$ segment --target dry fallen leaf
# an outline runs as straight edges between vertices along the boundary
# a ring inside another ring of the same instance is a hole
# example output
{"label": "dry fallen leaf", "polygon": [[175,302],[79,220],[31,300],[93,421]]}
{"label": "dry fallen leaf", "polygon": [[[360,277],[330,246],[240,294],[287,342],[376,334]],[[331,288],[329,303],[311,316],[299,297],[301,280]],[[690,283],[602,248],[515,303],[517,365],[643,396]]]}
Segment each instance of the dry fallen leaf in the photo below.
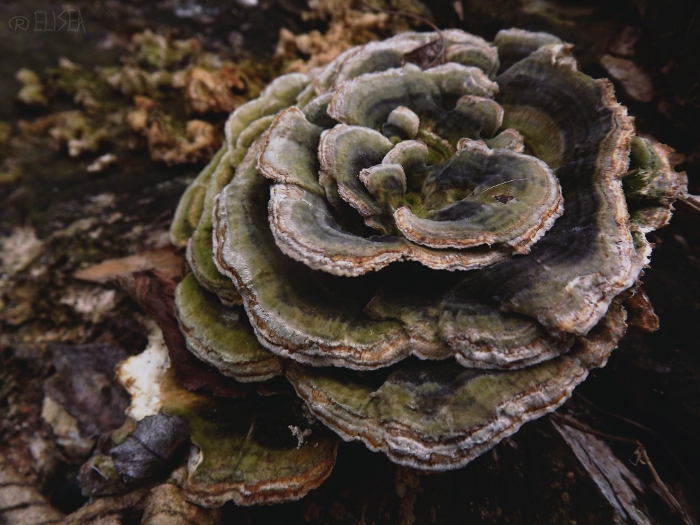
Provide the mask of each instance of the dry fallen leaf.
{"label": "dry fallen leaf", "polygon": [[104,284],[119,277],[142,271],[155,269],[164,276],[170,278],[177,278],[182,277],[184,269],[184,258],[176,253],[173,247],[159,249],[151,250],[123,258],[111,259],[74,273],[76,279]]}

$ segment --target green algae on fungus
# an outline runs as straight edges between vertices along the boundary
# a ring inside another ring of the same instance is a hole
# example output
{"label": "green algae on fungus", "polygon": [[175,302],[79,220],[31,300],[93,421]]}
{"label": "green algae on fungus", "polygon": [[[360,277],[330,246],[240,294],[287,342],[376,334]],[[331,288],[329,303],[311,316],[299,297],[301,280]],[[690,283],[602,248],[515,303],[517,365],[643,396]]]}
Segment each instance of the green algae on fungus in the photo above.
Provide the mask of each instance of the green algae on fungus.
{"label": "green algae on fungus", "polygon": [[[669,221],[674,200],[685,191],[685,176],[672,170],[667,147],[634,136],[634,122],[616,101],[610,81],[593,79],[578,71],[569,46],[552,35],[515,30],[500,31],[493,44],[455,29],[436,33],[404,33],[390,39],[351,48],[323,68],[277,78],[257,99],[242,106],[229,117],[223,149],[183,196],[170,232],[174,245],[186,246],[194,277],[181,284],[177,299],[181,325],[195,353],[227,375],[265,361],[287,377],[314,416],[346,440],[358,439],[400,464],[433,471],[460,468],[527,422],[559,407],[593,367],[601,367],[626,331],[624,301],[649,259],[651,248],[644,235]],[[439,42],[445,48],[432,64],[414,60],[420,49]],[[259,345],[254,352],[236,338],[250,326]],[[189,297],[195,281],[220,297]],[[232,284],[244,310],[232,316]]]}
{"label": "green algae on fungus", "polygon": [[209,293],[201,287],[192,274],[189,274],[176,290],[177,313],[181,329],[186,338],[189,350],[202,360],[218,368],[223,374],[231,376],[242,382],[262,381],[281,374],[281,367],[279,358],[265,349],[254,336],[252,329],[240,320],[246,315],[241,307],[227,307],[222,305],[214,294]]}
{"label": "green algae on fungus", "polygon": [[[204,506],[219,506],[230,499],[240,505],[267,504],[299,499],[326,479],[335,464],[337,440],[328,430],[314,422],[310,423],[304,414],[302,402],[288,395],[261,396],[255,393],[241,399],[219,398],[188,391],[177,385],[172,374],[166,374],[161,384],[161,393],[163,397],[163,412],[173,416],[179,416],[187,421],[193,447],[188,463],[186,476],[178,480],[188,500]],[[301,444],[293,431],[303,426],[308,436]]]}

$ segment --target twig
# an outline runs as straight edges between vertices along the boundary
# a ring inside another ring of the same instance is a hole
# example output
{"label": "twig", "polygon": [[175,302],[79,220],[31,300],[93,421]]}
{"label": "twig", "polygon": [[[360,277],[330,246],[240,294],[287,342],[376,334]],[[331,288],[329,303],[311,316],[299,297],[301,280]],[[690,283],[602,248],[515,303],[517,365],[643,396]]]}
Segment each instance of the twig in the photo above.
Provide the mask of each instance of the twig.
{"label": "twig", "polygon": [[678,501],[672,494],[664,482],[660,478],[649,457],[645,448],[639,440],[611,435],[606,433],[594,430],[579,423],[568,416],[557,413],[553,413],[554,418],[566,425],[576,429],[582,432],[597,436],[602,438],[630,444],[635,445],[635,454],[649,469],[653,478],[674,510],[678,512],[686,525],[693,525],[689,516]]}
{"label": "twig", "polygon": [[492,186],[480,192],[476,195],[480,195],[502,185],[517,181],[522,181],[527,180],[524,178],[520,178],[516,179],[510,179],[508,180]]}
{"label": "twig", "polygon": [[524,178],[519,178],[517,179],[510,179],[485,189],[485,190],[481,191],[477,194],[475,194],[475,190],[474,190],[462,200],[469,198],[469,197],[481,195],[495,188],[500,186],[511,182],[518,181],[527,180]]}
{"label": "twig", "polygon": [[673,458],[677,465],[691,481],[695,482],[695,477],[689,472],[687,470],[679,459],[656,431],[635,421],[615,413],[606,410],[598,406],[582,395],[575,391],[574,395],[586,403],[595,410],[601,413],[617,419],[648,432],[655,436],[663,446],[668,454]]}
{"label": "twig", "polygon": [[649,432],[655,434],[654,430],[639,423],[614,413],[606,410],[596,405],[591,401],[584,396],[578,393],[579,392],[574,392],[574,396],[575,396],[583,401],[591,407],[600,412],[623,421],[629,424]]}
{"label": "twig", "polygon": [[685,193],[679,197],[679,200],[684,203],[690,207],[696,212],[700,212],[700,196]]}

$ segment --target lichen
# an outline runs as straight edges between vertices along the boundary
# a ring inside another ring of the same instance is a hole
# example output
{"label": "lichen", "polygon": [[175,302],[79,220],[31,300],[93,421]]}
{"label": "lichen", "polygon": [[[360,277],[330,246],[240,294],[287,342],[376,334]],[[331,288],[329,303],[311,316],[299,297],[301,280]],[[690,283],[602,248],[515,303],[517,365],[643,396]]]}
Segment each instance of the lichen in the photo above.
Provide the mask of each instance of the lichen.
{"label": "lichen", "polygon": [[[153,160],[162,161],[169,165],[204,162],[211,158],[221,142],[221,119],[246,101],[259,94],[261,67],[237,63],[205,50],[197,39],[180,40],[157,35],[149,30],[133,35],[122,64],[118,67],[101,67],[91,70],[62,57],[57,67],[47,69],[42,75],[28,70],[20,70],[16,76],[24,85],[16,97],[25,104],[47,108],[56,98],[70,96],[76,109],[51,113],[29,121],[20,121],[19,128],[25,137],[48,137],[50,147],[58,151],[67,150],[70,156],[77,157],[100,153],[89,171],[93,173],[107,165],[97,161],[106,154],[113,155],[118,163],[119,150],[126,138],[131,149],[146,145]],[[139,142],[133,135],[144,137]]]}

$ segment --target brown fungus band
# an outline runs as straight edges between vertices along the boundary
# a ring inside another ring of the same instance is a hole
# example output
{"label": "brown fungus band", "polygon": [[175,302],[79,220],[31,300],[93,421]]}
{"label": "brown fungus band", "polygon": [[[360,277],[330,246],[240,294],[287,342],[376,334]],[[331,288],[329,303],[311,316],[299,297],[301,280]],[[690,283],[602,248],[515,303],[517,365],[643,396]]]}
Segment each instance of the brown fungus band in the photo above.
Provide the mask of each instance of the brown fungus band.
{"label": "brown fungus band", "polygon": [[[456,29],[438,33],[409,33],[350,49],[320,70],[277,78],[257,99],[242,106],[229,117],[223,149],[183,195],[171,232],[174,244],[185,246],[193,275],[181,284],[175,302],[189,350],[225,374],[247,383],[285,374],[314,416],[346,440],[359,439],[398,463],[430,471],[461,467],[530,420],[558,408],[593,367],[602,366],[626,330],[624,301],[649,259],[650,246],[643,235],[669,221],[673,201],[684,191],[685,178],[670,167],[667,147],[635,136],[633,121],[615,99],[610,81],[593,79],[578,71],[569,46],[552,35],[515,30],[501,31],[492,44]],[[441,40],[445,50],[431,63],[410,63],[417,51]]]}

